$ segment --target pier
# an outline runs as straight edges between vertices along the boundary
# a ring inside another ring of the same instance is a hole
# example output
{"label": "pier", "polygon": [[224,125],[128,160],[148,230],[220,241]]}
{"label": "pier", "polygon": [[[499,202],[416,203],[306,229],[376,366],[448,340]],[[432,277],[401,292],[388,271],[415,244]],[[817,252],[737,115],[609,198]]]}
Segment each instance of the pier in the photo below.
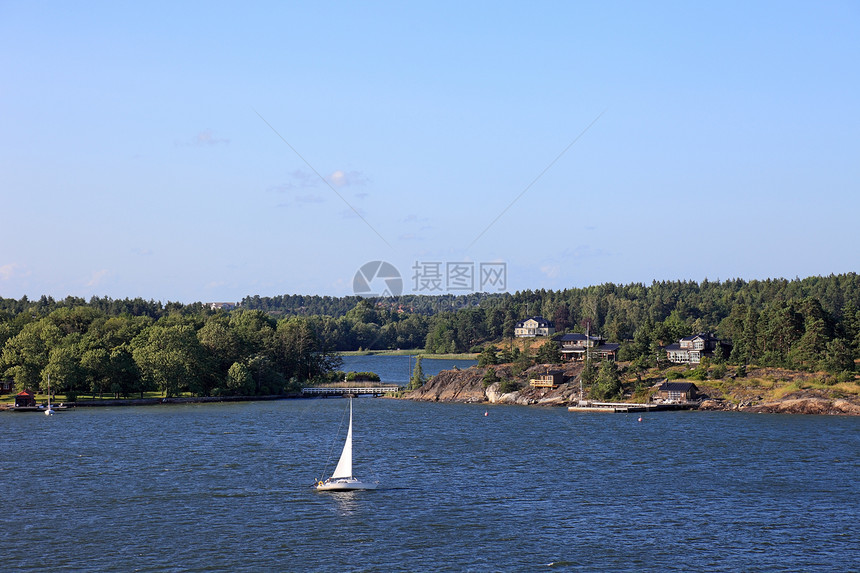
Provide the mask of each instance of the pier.
{"label": "pier", "polygon": [[394,384],[373,385],[347,386],[324,386],[302,387],[302,396],[320,396],[325,397],[332,396],[336,396],[340,397],[349,395],[356,396],[365,395],[380,396],[405,390],[405,387]]}
{"label": "pier", "polygon": [[567,407],[569,412],[599,412],[622,413],[633,413],[677,410],[685,410],[698,409],[699,402],[650,403],[630,403],[608,402],[581,402],[580,405]]}

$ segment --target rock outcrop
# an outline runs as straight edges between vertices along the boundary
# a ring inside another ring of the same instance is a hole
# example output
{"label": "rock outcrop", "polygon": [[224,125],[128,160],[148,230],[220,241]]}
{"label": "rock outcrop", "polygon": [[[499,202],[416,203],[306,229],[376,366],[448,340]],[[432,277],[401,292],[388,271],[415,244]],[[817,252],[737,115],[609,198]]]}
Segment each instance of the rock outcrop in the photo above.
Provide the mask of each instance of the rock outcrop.
{"label": "rock outcrop", "polygon": [[[419,389],[406,394],[405,398],[414,400],[473,403],[485,402],[503,404],[566,406],[575,404],[579,399],[579,389],[578,376],[582,369],[581,365],[569,364],[562,366],[539,365],[532,367],[518,375],[514,375],[510,364],[487,367],[473,367],[466,370],[442,371]],[[820,390],[804,390],[789,394],[778,400],[766,400],[760,395],[750,392],[741,392],[726,399],[705,398],[699,408],[705,410],[771,413],[838,415],[860,415],[860,397],[836,397]],[[527,381],[535,375],[544,372],[549,368],[563,370],[566,382],[553,389],[530,387]],[[493,368],[501,381],[515,382],[518,387],[515,391],[502,392],[502,382],[484,385],[484,376],[488,368]]]}
{"label": "rock outcrop", "polygon": [[[578,387],[569,382],[561,384],[556,389],[542,388],[534,388],[528,385],[528,381],[532,375],[545,372],[548,368],[562,369],[567,380],[575,379],[582,367],[578,365],[568,365],[564,367],[542,365],[534,366],[517,376],[513,374],[510,364],[486,367],[473,367],[466,370],[456,370],[442,371],[420,388],[405,395],[407,399],[430,401],[443,401],[472,403],[485,402],[505,404],[537,405],[567,405],[571,399],[578,399]],[[501,381],[515,380],[519,386],[519,390],[502,393],[502,382],[495,382],[485,387],[484,376],[488,368],[493,368]]]}

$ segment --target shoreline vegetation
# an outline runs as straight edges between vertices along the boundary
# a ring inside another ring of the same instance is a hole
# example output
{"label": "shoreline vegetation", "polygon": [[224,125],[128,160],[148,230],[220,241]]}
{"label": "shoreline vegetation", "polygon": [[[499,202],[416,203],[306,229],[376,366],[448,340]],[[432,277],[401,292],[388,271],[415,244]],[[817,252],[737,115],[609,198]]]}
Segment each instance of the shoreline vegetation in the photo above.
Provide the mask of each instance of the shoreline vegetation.
{"label": "shoreline vegetation", "polygon": [[409,350],[397,349],[395,350],[367,350],[345,351],[338,351],[334,353],[339,356],[420,356],[425,359],[469,360],[477,360],[480,353],[429,353],[421,349],[415,349]]}
{"label": "shoreline vegetation", "polygon": [[[792,279],[672,281],[618,285],[610,283],[579,288],[456,295],[409,295],[378,298],[307,296],[247,297],[238,303],[177,303],[103,297],[29,300],[0,298],[0,382],[12,400],[22,389],[43,395],[49,389],[68,403],[94,396],[143,400],[151,391],[169,399],[177,397],[231,397],[296,395],[304,386],[337,382],[348,374],[339,370],[346,356],[413,356],[417,358],[476,359],[480,396],[532,392],[526,372],[562,363],[560,335],[595,336],[613,347],[613,359],[577,375],[572,371],[563,383],[582,379],[591,399],[605,400],[645,398],[651,379],[689,380],[731,396],[728,385],[749,386],[752,369],[779,370],[797,386],[773,383],[765,375],[746,401],[762,401],[772,389],[777,400],[807,392],[854,400],[860,364],[860,275],[854,273]],[[709,364],[673,370],[666,349],[698,332],[721,341]],[[553,326],[557,337],[515,338],[516,325],[535,317]],[[447,374],[425,382],[419,371],[409,385],[419,393],[443,382]]]}
{"label": "shoreline vegetation", "polygon": [[[656,388],[664,380],[695,383],[701,393],[698,410],[769,413],[835,415],[860,415],[860,381],[828,382],[826,372],[809,372],[751,366],[740,378],[739,367],[728,367],[724,378],[699,380],[693,371],[684,367],[673,366],[665,369],[652,368],[622,379],[623,386],[633,390],[626,395],[616,397],[619,403],[648,403]],[[579,377],[584,369],[582,364],[536,365],[517,374],[513,363],[480,367],[476,366],[463,370],[444,370],[416,390],[393,393],[387,397],[420,401],[500,404],[557,407],[575,406],[580,397]],[[312,399],[299,393],[257,396],[193,396],[187,393],[169,398],[158,392],[147,392],[141,397],[117,398],[108,396],[78,397],[77,402],[68,402],[64,394],[53,394],[53,404],[65,403],[70,407],[97,407],[192,404],[300,399]],[[572,379],[553,389],[533,388],[528,385],[528,379],[550,367],[561,368]],[[487,373],[491,369],[497,377],[508,376],[509,386],[505,389],[502,380],[487,384]],[[38,394],[36,398],[37,403],[47,403],[47,394]],[[0,411],[11,410],[11,404],[0,401]]]}

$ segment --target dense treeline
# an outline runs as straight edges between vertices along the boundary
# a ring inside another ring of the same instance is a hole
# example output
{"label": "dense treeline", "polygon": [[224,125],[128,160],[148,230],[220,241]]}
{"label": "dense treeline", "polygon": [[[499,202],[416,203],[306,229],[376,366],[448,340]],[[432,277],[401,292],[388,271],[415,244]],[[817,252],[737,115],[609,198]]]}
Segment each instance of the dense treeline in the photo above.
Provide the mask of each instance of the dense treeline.
{"label": "dense treeline", "polygon": [[280,392],[304,380],[320,376],[335,366],[328,350],[423,348],[432,353],[477,351],[487,343],[510,339],[517,321],[538,314],[554,321],[557,331],[584,331],[585,325],[611,342],[621,342],[620,359],[646,363],[661,357],[660,347],[692,333],[709,331],[734,343],[730,356],[723,357],[731,363],[808,369],[823,368],[833,372],[853,371],[860,347],[860,275],[850,274],[789,280],[669,281],[624,285],[607,284],[576,289],[524,291],[515,293],[400,297],[379,300],[309,296],[247,297],[238,311],[212,311],[204,305],[104,298],[55,300],[45,296],[37,301],[0,299],[0,375],[14,378],[18,387],[43,387],[47,374],[61,389],[129,394],[155,388],[170,393],[186,390],[199,394]]}
{"label": "dense treeline", "polygon": [[[50,379],[51,390],[74,397],[86,393],[126,396],[156,390],[170,397],[186,391],[196,395],[249,395],[276,394],[296,390],[303,381],[323,376],[339,364],[339,359],[327,352],[305,318],[275,319],[260,311],[240,311],[229,313],[205,311],[201,305],[163,307],[159,304],[119,305],[111,309],[124,311],[112,316],[99,301],[91,305],[81,305],[79,300],[67,300],[60,303],[41,302],[26,308],[4,301],[0,321],[0,372],[14,380],[16,388],[45,391]],[[125,312],[134,307],[137,313]]]}
{"label": "dense treeline", "polygon": [[[271,297],[247,296],[241,301],[240,306],[247,309],[262,310],[274,315],[319,316],[329,316],[335,318],[343,317],[365,298],[358,296],[335,297],[312,295],[284,295]],[[432,315],[441,312],[479,306],[482,301],[502,296],[497,294],[476,293],[460,295],[447,294],[434,296],[426,295],[404,295],[397,297],[375,299],[376,309],[415,314]]]}

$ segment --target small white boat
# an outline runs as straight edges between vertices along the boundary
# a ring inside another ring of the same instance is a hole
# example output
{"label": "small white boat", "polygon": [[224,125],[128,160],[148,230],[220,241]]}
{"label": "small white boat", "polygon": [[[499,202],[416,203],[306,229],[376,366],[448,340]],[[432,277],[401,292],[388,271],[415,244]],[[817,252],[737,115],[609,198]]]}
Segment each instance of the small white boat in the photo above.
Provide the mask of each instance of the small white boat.
{"label": "small white boat", "polygon": [[48,401],[46,409],[44,410],[44,414],[49,416],[54,414],[54,410],[52,408],[51,402],[50,379],[50,374],[47,378],[48,392]]}
{"label": "small white boat", "polygon": [[363,481],[353,476],[352,471],[352,398],[350,398],[349,409],[350,407],[350,415],[348,431],[344,447],[337,465],[332,475],[324,481],[319,481],[315,486],[318,491],[335,491],[368,490],[377,489],[378,482],[369,482]]}

